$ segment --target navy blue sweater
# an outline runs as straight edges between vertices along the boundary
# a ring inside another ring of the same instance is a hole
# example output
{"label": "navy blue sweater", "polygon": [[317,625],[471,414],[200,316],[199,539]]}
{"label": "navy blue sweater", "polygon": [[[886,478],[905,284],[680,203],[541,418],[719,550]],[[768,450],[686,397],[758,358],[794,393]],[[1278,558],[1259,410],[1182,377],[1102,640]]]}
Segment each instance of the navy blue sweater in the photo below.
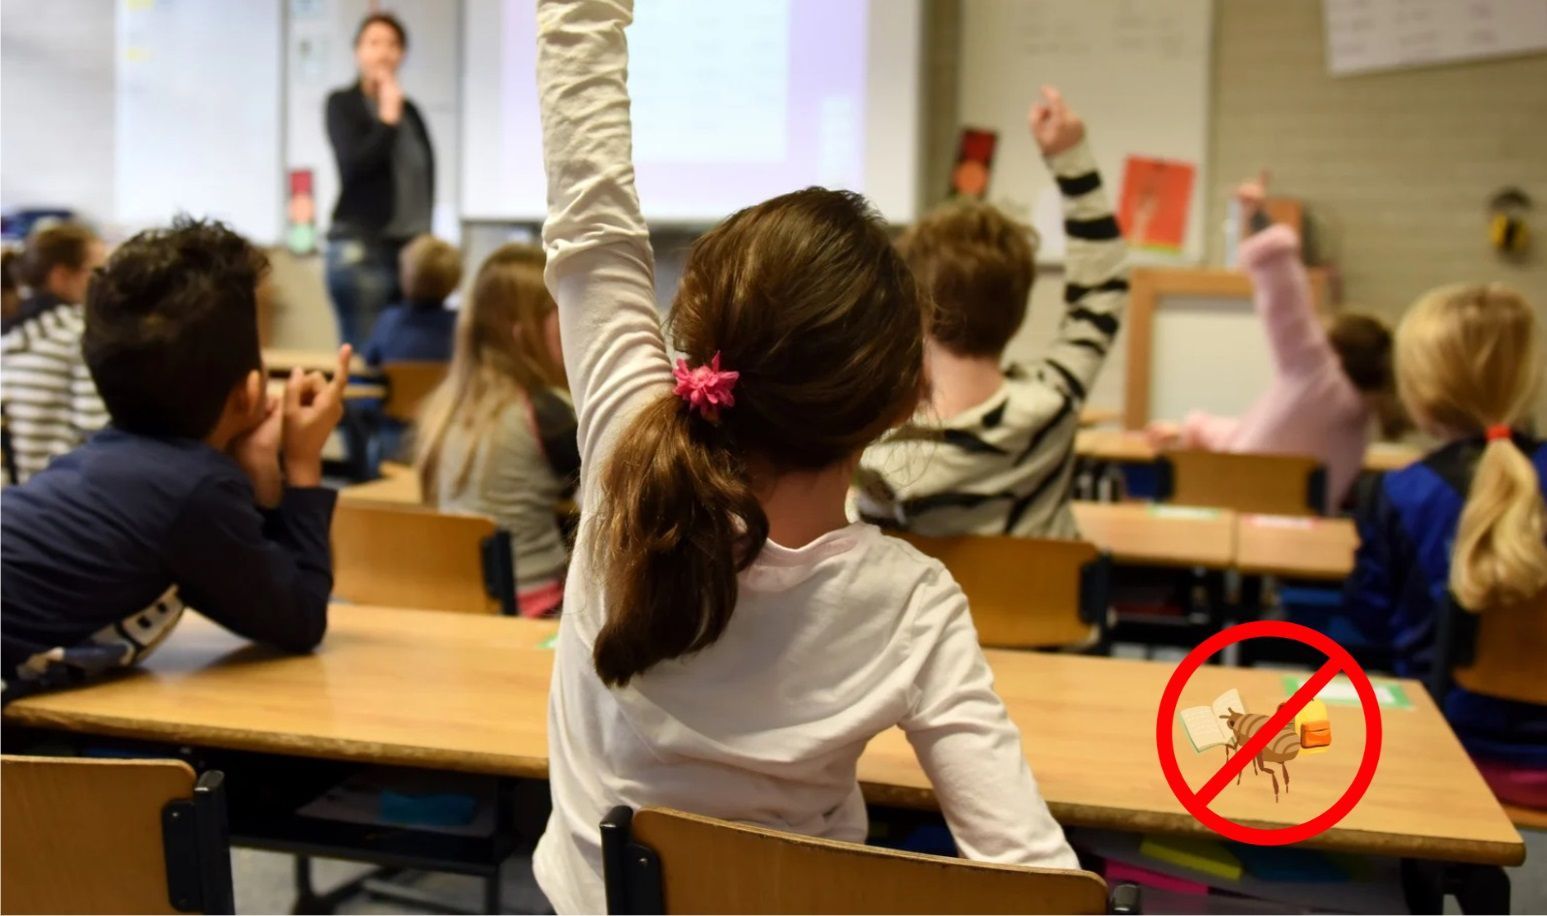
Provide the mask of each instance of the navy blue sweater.
{"label": "navy blue sweater", "polygon": [[[1345,607],[1361,630],[1373,641],[1392,646],[1397,674],[1421,678],[1429,673],[1435,658],[1436,629],[1448,588],[1451,554],[1462,508],[1484,443],[1479,437],[1448,444],[1406,469],[1385,475],[1361,503],[1356,520],[1360,537],[1355,569],[1345,592]],[[1445,715],[1468,750],[1478,756],[1526,765],[1547,766],[1547,707],[1477,695],[1456,686],[1443,700]],[[1517,434],[1515,443],[1529,456],[1547,493],[1547,444]]]}
{"label": "navy blue sweater", "polygon": [[449,310],[441,302],[413,302],[391,305],[377,318],[363,353],[366,362],[372,366],[401,361],[445,362],[451,359],[457,313]]}
{"label": "navy blue sweater", "polygon": [[0,545],[3,579],[0,638],[7,698],[137,662],[169,633],[186,605],[236,633],[291,651],[309,651],[323,636],[332,581],[328,534],[336,494],[325,488],[288,488],[277,510],[259,511],[249,479],[232,459],[200,441],[145,437],[109,427],[22,485],[5,490]]}

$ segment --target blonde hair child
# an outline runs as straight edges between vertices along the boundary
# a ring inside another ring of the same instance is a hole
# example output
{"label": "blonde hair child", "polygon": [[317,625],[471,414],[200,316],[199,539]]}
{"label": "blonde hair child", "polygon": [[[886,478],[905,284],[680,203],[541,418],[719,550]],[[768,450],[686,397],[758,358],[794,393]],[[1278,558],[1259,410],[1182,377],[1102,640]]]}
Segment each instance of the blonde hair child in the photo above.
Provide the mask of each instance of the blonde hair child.
{"label": "blonde hair child", "polygon": [[511,244],[495,250],[480,267],[469,298],[458,315],[454,352],[447,378],[425,402],[418,424],[416,467],[426,504],[488,515],[512,534],[519,606],[523,615],[537,616],[558,610],[568,554],[555,514],[555,503],[572,491],[579,460],[574,451],[574,419],[560,357],[555,303],[542,282],[544,257],[539,248]]}
{"label": "blonde hair child", "polygon": [[1532,309],[1518,293],[1499,284],[1448,286],[1429,292],[1414,305],[1397,332],[1398,391],[1410,414],[1429,434],[1445,439],[1484,435],[1485,441],[1457,528],[1449,584],[1462,606],[1477,610],[1522,602],[1547,588],[1547,545],[1544,540],[1543,484],[1512,429],[1527,417],[1537,393],[1541,366],[1539,335]]}
{"label": "blonde hair child", "polygon": [[[1361,541],[1345,596],[1345,611],[1373,643],[1391,647],[1393,668],[1403,676],[1425,677],[1436,662],[1437,634],[1447,590],[1463,608],[1484,615],[1519,604],[1547,590],[1547,544],[1544,540],[1544,480],[1547,476],[1547,446],[1522,428],[1541,379],[1540,333],[1532,307],[1516,292],[1499,284],[1446,286],[1428,293],[1412,306],[1398,329],[1394,346],[1398,392],[1413,420],[1444,444],[1417,463],[1386,476],[1363,494],[1356,519]],[[1499,796],[1547,808],[1547,706],[1483,696],[1455,686],[1441,700],[1447,719]]]}

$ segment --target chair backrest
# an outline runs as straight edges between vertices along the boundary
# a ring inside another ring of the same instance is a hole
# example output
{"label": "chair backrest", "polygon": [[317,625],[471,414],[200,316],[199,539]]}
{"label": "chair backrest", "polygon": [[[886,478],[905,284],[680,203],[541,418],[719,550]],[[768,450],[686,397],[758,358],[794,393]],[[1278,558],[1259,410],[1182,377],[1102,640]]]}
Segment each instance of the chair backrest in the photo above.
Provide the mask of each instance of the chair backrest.
{"label": "chair backrest", "polygon": [[603,859],[609,911],[613,913],[1100,913],[1106,911],[1106,882],[1090,872],[1003,865],[897,851],[785,833],[666,809],[646,808],[628,817],[628,808],[615,809],[603,824]]}
{"label": "chair backrest", "polygon": [[382,408],[386,417],[405,423],[414,422],[420,404],[445,378],[450,364],[440,361],[394,361],[381,364],[381,368],[387,382],[387,395]]}
{"label": "chair backrest", "polygon": [[1240,454],[1183,449],[1167,451],[1156,463],[1160,470],[1159,499],[1184,505],[1224,508],[1242,512],[1283,515],[1322,515],[1327,504],[1325,474],[1317,458],[1300,455]]}
{"label": "chair backrest", "polygon": [[334,597],[355,603],[478,613],[514,613],[514,574],[509,535],[484,516],[442,513],[425,507],[341,500],[335,508],[331,532],[334,568]]}
{"label": "chair backrest", "polygon": [[[1452,600],[1447,601],[1437,639],[1440,649],[1437,670],[1455,684],[1469,691],[1497,698],[1547,706],[1547,678],[1542,675],[1542,660],[1547,657],[1547,590],[1533,599],[1515,606],[1490,608],[1474,613],[1462,609]],[[1444,697],[1446,683],[1442,680],[1435,689],[1437,697]]]}
{"label": "chair backrest", "polygon": [[966,595],[981,645],[994,648],[1040,648],[1075,645],[1089,641],[1104,624],[1109,603],[1107,558],[1093,545],[1083,541],[986,536],[928,537],[900,534],[922,552],[943,562]]}
{"label": "chair backrest", "polygon": [[7,841],[0,848],[0,909],[7,913],[120,913],[233,912],[229,842],[220,773],[208,773],[196,781],[194,770],[182,761],[61,758],[4,756],[0,761],[0,827]]}

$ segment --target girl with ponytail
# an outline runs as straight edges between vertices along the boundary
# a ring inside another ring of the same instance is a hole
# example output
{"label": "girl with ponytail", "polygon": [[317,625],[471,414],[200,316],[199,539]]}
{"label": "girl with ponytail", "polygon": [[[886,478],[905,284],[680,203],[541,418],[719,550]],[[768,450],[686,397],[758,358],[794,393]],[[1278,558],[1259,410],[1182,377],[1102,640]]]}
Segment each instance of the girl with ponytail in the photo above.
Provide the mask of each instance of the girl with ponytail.
{"label": "girl with ponytail", "polygon": [[667,323],[669,353],[656,307],[651,247],[633,181],[625,31],[633,12],[629,0],[540,0],[538,79],[548,183],[546,282],[557,302],[564,358],[577,415],[582,517],[567,583],[550,696],[549,759],[554,811],[534,856],[536,877],[558,913],[604,911],[598,823],[612,805],[659,805],[825,837],[863,841],[868,824],[854,769],[868,740],[894,725],[908,733],[963,852],[973,858],[1074,868],[1077,861],[1042,800],[978,645],[964,597],[943,567],[869,525],[848,523],[844,507],[850,478],[866,445],[912,414],[925,388],[923,342],[928,304],[876,214],[858,194],[812,188],[775,197],[730,216],[693,244]]}
{"label": "girl with ponytail", "polygon": [[[1408,413],[1427,433],[1447,443],[1411,467],[1386,476],[1361,504],[1358,517],[1361,545],[1347,595],[1348,607],[1367,634],[1393,647],[1398,674],[1422,677],[1433,661],[1436,626],[1447,592],[1466,610],[1481,614],[1522,605],[1547,591],[1547,496],[1547,445],[1523,428],[1541,388],[1540,333],[1533,308],[1516,292],[1499,284],[1443,286],[1418,299],[1400,325],[1395,342],[1397,388]],[[1519,801],[1547,808],[1547,707],[1475,695],[1456,687],[1444,701],[1445,713],[1487,776],[1492,763],[1536,769],[1534,797]],[[1494,784],[1501,798],[1518,779]]]}

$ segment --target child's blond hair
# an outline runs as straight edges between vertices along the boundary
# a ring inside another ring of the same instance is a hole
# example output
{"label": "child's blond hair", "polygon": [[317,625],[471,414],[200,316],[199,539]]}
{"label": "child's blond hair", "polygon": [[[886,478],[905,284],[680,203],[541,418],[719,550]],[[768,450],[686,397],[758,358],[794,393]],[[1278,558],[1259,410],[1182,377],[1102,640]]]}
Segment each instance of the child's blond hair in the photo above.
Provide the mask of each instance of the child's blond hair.
{"label": "child's blond hair", "polygon": [[[1400,395],[1410,414],[1428,431],[1448,438],[1484,434],[1488,429],[1524,420],[1537,390],[1542,365],[1533,310],[1520,294],[1500,284],[1445,286],[1429,292],[1414,304],[1399,327],[1396,343],[1397,378]],[[1463,607],[1474,610],[1517,604],[1547,589],[1547,545],[1541,484],[1530,461],[1510,437],[1489,435],[1469,488],[1454,543],[1449,587]]]}
{"label": "child's blond hair", "polygon": [[461,255],[456,247],[429,234],[422,234],[410,241],[402,250],[400,257],[400,280],[405,298],[412,302],[442,302],[456,290],[461,280],[463,269]]}

